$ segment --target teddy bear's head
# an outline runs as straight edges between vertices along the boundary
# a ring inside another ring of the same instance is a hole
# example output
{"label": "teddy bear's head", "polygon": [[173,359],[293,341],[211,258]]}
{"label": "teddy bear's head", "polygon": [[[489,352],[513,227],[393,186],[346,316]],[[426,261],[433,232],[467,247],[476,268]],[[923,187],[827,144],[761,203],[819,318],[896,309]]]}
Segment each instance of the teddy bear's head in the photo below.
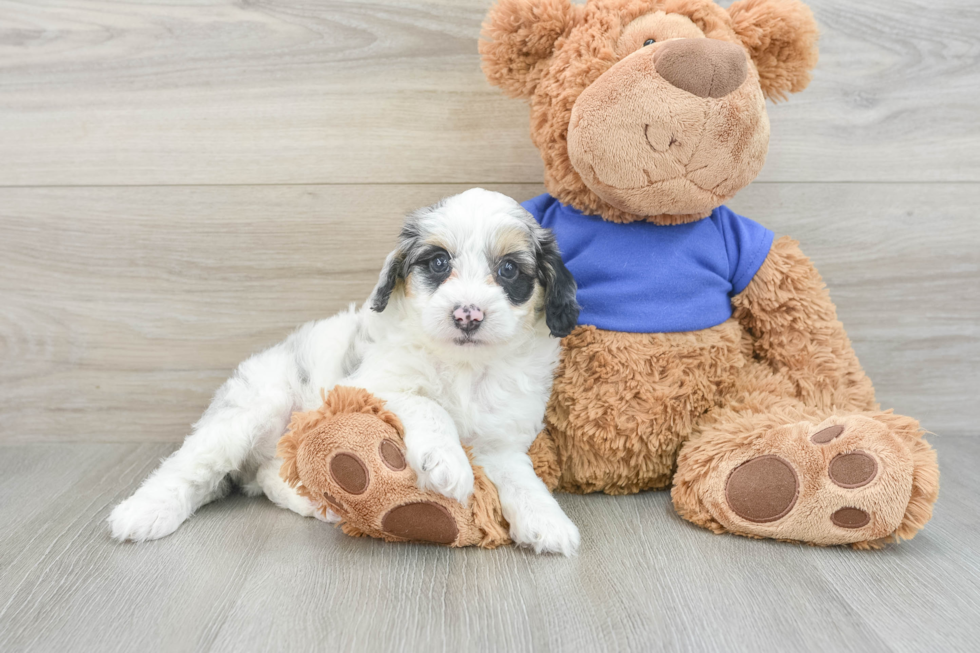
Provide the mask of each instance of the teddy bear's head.
{"label": "teddy bear's head", "polygon": [[544,158],[547,190],[565,204],[612,221],[627,222],[644,219],[668,225],[703,218],[755,178],[763,166],[768,147],[769,127],[764,98],[779,99],[806,87],[817,58],[817,27],[809,9],[797,0],[739,0],[726,11],[710,0],[594,0],[578,6],[567,0],[500,0],[486,18],[480,49],[487,79],[510,95],[530,101],[532,138]]}

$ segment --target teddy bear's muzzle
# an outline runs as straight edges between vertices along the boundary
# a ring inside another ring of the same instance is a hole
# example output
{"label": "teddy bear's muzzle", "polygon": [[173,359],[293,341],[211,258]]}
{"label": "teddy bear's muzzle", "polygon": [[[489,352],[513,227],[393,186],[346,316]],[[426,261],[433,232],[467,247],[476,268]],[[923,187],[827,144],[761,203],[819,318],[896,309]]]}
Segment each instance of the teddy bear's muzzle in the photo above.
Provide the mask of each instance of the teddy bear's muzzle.
{"label": "teddy bear's muzzle", "polygon": [[632,53],[603,73],[580,94],[572,108],[567,135],[568,158],[585,185],[605,203],[637,218],[661,220],[666,216],[680,216],[684,220],[703,218],[755,178],[764,163],[768,144],[769,126],[757,75],[750,65],[747,52],[737,44],[706,38],[673,39]]}

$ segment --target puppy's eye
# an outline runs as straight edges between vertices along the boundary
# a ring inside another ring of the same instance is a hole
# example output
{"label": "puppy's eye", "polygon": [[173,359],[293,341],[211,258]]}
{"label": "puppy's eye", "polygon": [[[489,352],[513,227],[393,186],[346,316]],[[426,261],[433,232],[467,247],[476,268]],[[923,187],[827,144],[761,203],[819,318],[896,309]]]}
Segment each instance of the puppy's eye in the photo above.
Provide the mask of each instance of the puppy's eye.
{"label": "puppy's eye", "polygon": [[643,46],[648,46],[653,44],[656,43],[656,39],[650,38],[645,41],[644,40]]}
{"label": "puppy's eye", "polygon": [[449,257],[445,254],[439,254],[429,260],[428,266],[430,271],[435,274],[443,274],[449,269]]}
{"label": "puppy's eye", "polygon": [[504,261],[498,269],[498,275],[502,280],[511,281],[517,278],[519,271],[517,265],[510,261]]}

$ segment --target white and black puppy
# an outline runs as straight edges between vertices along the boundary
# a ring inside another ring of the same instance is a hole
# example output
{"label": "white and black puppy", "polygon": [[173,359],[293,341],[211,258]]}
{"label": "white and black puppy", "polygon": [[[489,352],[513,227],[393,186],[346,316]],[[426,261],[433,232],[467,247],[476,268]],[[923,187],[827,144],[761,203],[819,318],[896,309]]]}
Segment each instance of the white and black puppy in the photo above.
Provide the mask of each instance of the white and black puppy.
{"label": "white and black puppy", "polygon": [[574,281],[563,263],[553,237],[510,197],[475,188],[410,214],[402,230],[397,249],[389,255],[370,299],[358,310],[352,308],[331,318],[306,324],[281,343],[244,361],[220,390],[181,448],[166,459],[130,498],[117,505],[108,519],[114,538],[141,541],[168,536],[201,505],[226,495],[234,482],[250,494],[264,493],[276,504],[310,517],[316,514],[311,504],[281,480],[275,450],[293,412],[319,407],[321,390],[340,384],[364,388],[386,401],[404,424],[407,461],[418,476],[420,486],[465,502],[473,491],[473,472],[462,445],[471,446],[474,457],[497,487],[513,540],[538,552],[575,553],[580,534],[535,473],[526,451],[541,429],[559,353],[559,339],[574,328],[578,314]]}

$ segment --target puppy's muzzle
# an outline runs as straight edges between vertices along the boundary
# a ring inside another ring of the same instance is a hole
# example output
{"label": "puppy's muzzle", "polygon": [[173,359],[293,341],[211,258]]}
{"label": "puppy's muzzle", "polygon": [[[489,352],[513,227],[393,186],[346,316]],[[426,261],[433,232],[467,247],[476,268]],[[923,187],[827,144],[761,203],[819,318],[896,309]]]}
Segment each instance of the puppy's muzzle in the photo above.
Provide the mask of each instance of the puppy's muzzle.
{"label": "puppy's muzzle", "polygon": [[482,324],[484,317],[483,311],[478,307],[474,305],[467,305],[465,306],[456,306],[452,314],[455,327],[468,335],[474,333]]}

